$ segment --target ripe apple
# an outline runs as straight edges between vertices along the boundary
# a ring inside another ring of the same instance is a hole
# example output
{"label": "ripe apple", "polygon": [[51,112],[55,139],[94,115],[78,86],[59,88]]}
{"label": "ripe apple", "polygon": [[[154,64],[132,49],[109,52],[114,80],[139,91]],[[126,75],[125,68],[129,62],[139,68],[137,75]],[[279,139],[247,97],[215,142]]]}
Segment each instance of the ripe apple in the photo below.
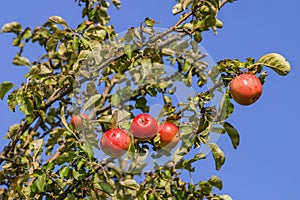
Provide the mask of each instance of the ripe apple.
{"label": "ripe apple", "polygon": [[248,105],[252,104],[258,100],[262,93],[262,85],[260,81],[255,75],[249,74],[242,74],[240,75],[235,77],[230,83],[230,93],[232,97],[235,101],[241,105]]}
{"label": "ripe apple", "polygon": [[160,147],[164,149],[170,150],[176,146],[180,139],[180,134],[178,129],[176,125],[170,122],[163,122],[159,127],[158,132],[160,135]]}
{"label": "ripe apple", "polygon": [[72,115],[71,120],[71,125],[75,128],[79,130],[82,130],[83,128],[82,118],[86,120],[89,120],[89,116],[84,113],[79,114],[81,115]]}
{"label": "ripe apple", "polygon": [[130,131],[136,138],[143,139],[150,139],[154,137],[157,133],[158,129],[158,125],[156,121],[151,115],[147,114],[138,114],[132,121],[130,127]]}
{"label": "ripe apple", "polygon": [[104,133],[100,140],[100,146],[104,153],[112,157],[119,157],[123,155],[128,149],[131,141],[130,137],[127,133],[127,132],[119,128],[114,128],[109,130]]}

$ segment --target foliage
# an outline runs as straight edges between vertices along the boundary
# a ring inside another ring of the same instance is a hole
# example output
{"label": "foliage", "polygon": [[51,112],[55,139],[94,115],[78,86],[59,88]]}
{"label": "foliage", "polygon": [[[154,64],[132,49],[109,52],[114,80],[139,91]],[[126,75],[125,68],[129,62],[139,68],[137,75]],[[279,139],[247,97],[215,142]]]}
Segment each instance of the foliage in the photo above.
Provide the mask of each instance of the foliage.
{"label": "foliage", "polygon": [[[110,18],[107,12],[111,2],[104,0],[76,0],[82,11],[83,22],[75,28],[70,27],[60,16],[52,16],[43,25],[33,29],[29,27],[23,28],[17,21],[3,25],[1,33],[14,33],[13,45],[20,49],[13,60],[13,64],[28,67],[27,82],[19,85],[7,81],[0,84],[0,97],[3,101],[6,95],[9,109],[14,113],[17,109],[25,115],[20,123],[12,125],[6,135],[10,143],[1,151],[0,192],[1,199],[182,199],[196,199],[227,200],[232,199],[227,195],[215,195],[215,189],[222,190],[223,184],[219,177],[213,176],[208,180],[197,183],[185,182],[182,177],[182,171],[195,172],[194,163],[205,158],[205,154],[194,152],[205,144],[211,149],[217,170],[220,170],[225,161],[225,155],[219,146],[210,140],[210,133],[228,134],[234,148],[238,147],[240,139],[239,133],[227,120],[234,110],[227,88],[231,80],[238,74],[247,72],[259,75],[260,80],[264,82],[267,75],[263,67],[269,67],[282,76],[289,72],[290,66],[280,54],[269,54],[262,57],[256,62],[252,57],[244,61],[226,59],[218,62],[211,70],[203,60],[205,56],[198,47],[204,31],[212,30],[216,33],[218,28],[222,28],[222,23],[217,17],[219,10],[230,0],[178,0],[172,11],[178,22],[169,29],[161,31],[155,28],[155,20],[148,18],[137,28],[130,28],[121,38],[116,34],[112,25],[108,25]],[[171,154],[160,149],[158,137],[145,141],[139,141],[133,138],[131,146],[126,157],[130,162],[129,168],[124,171],[121,158],[104,158],[100,160],[93,154],[99,149],[98,136],[110,128],[117,127],[128,129],[130,120],[138,112],[150,112],[150,98],[160,98],[163,105],[157,120],[161,121],[166,120],[176,123],[180,129],[181,145],[172,152],[172,160],[164,165],[154,163],[155,167],[150,172],[145,172],[138,159],[152,152],[152,158],[160,158]],[[176,92],[175,82],[182,82],[187,88],[196,85],[202,90],[188,97],[186,102],[176,102],[173,97]],[[85,128],[84,133],[69,126],[70,115],[88,111],[92,121],[84,121]],[[39,43],[45,53],[33,62],[22,55],[24,47],[30,43]],[[224,94],[219,105],[211,103],[216,93]],[[168,62],[174,71],[166,74],[164,66]],[[120,9],[121,2],[117,0],[112,0],[113,5]],[[209,79],[214,85],[207,89]],[[113,164],[120,162],[120,166]],[[142,178],[141,182],[136,181]]]}

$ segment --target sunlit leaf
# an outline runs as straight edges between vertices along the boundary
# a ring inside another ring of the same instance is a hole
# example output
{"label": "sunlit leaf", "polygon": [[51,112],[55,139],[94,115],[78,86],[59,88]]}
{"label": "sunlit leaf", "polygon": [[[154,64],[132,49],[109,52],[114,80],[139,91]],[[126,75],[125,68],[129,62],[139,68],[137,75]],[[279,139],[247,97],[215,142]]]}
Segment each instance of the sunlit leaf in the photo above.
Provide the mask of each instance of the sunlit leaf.
{"label": "sunlit leaf", "polygon": [[22,31],[22,29],[21,25],[17,22],[9,22],[11,23],[6,23],[6,24],[2,26],[1,31],[2,32],[11,32],[18,33]]}
{"label": "sunlit leaf", "polygon": [[219,189],[220,190],[222,190],[223,186],[222,180],[216,176],[212,176],[208,181],[208,183],[209,183],[213,186]]}
{"label": "sunlit leaf", "polygon": [[228,195],[221,195],[220,198],[220,200],[232,200],[232,198]]}
{"label": "sunlit leaf", "polygon": [[63,178],[67,177],[69,172],[70,167],[68,166],[63,166],[59,171],[59,175]]}
{"label": "sunlit leaf", "polygon": [[93,153],[93,149],[91,145],[92,144],[87,143],[89,142],[84,142],[82,146],[81,144],[81,147],[87,154],[90,159],[95,155],[93,155],[94,151]]}
{"label": "sunlit leaf", "polygon": [[172,11],[173,14],[175,15],[183,11],[181,3],[178,3],[174,5]]}
{"label": "sunlit leaf", "polygon": [[264,65],[265,66],[270,68],[276,72],[278,74],[282,76],[286,76],[290,71],[290,65],[283,56],[277,53],[271,53],[263,56],[258,60],[256,64]]}
{"label": "sunlit leaf", "polygon": [[31,66],[30,62],[27,58],[19,56],[16,56],[13,60],[13,64],[19,66],[26,66],[30,67]]}
{"label": "sunlit leaf", "polygon": [[139,188],[139,186],[134,179],[127,179],[123,181],[118,182],[121,184],[119,185],[123,185],[125,187],[129,188],[133,190],[138,190]]}
{"label": "sunlit leaf", "polygon": [[87,110],[87,109],[91,109],[91,108],[95,107],[95,103],[101,99],[102,95],[101,94],[97,94],[95,95],[90,97],[86,103],[84,104],[83,108],[83,112]]}
{"label": "sunlit leaf", "polygon": [[75,137],[76,138],[78,139],[74,132],[70,129],[65,117],[64,105],[63,107],[62,105],[60,116],[61,114],[60,118],[61,116],[61,120],[63,124],[69,132],[73,134]]}
{"label": "sunlit leaf", "polygon": [[20,125],[19,124],[15,124],[10,126],[8,131],[5,137],[5,139],[13,138],[20,129]]}
{"label": "sunlit leaf", "polygon": [[43,175],[40,175],[36,178],[34,182],[36,186],[36,187],[40,192],[44,192],[45,190],[46,179],[46,175],[45,174],[41,174]]}
{"label": "sunlit leaf", "polygon": [[212,152],[215,162],[215,164],[216,170],[220,170],[222,166],[225,162],[225,156],[223,152],[219,147],[217,144],[213,143],[210,143],[208,144]]}
{"label": "sunlit leaf", "polygon": [[6,81],[4,83],[3,81],[0,85],[0,98],[2,101],[5,95],[9,90],[13,88],[14,84],[10,82]]}
{"label": "sunlit leaf", "polygon": [[118,106],[120,104],[121,98],[119,94],[116,93],[112,95],[111,98],[111,104],[114,106]]}

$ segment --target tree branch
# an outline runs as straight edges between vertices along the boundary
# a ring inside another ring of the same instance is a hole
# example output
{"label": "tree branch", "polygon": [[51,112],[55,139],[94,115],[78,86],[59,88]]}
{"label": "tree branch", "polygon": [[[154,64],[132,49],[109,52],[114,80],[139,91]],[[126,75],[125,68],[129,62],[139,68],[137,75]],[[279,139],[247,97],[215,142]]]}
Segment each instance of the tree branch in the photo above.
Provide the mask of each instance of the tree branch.
{"label": "tree branch", "polygon": [[176,30],[180,24],[192,15],[194,13],[191,11],[188,13],[187,13],[181,18],[179,20],[175,25],[170,28],[172,30]]}
{"label": "tree branch", "polygon": [[220,1],[219,6],[219,10],[227,3],[231,1],[232,0],[222,0],[224,1]]}
{"label": "tree branch", "polygon": [[[40,117],[37,113],[33,121],[30,123],[25,122],[21,127],[14,137],[10,140],[9,144],[4,147],[1,153],[0,158],[0,165],[5,161],[3,158],[7,157],[7,156],[11,150],[12,150],[16,147],[15,146],[19,140],[20,136],[32,125],[34,121]],[[43,110],[46,112],[47,109],[55,102],[67,94],[72,91],[73,88],[72,87],[68,87],[70,88],[62,89],[61,88],[54,91],[53,93],[46,102],[45,104],[45,108]],[[42,121],[37,122],[40,124],[41,122]]]}

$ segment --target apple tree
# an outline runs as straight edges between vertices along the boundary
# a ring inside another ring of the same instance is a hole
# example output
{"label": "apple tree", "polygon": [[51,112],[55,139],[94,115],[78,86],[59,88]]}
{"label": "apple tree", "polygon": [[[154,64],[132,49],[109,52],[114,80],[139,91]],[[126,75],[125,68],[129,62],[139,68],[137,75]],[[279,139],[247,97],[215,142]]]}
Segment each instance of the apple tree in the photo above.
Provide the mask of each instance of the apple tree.
{"label": "apple tree", "polygon": [[[217,33],[217,29],[222,28],[222,23],[218,18],[218,14],[227,3],[231,3],[235,0],[177,0],[172,10],[173,16],[179,20],[170,28],[159,28],[155,19],[145,16],[145,20],[122,33],[116,33],[113,26],[109,24],[110,18],[107,11],[113,6],[121,10],[121,2],[117,0],[74,0],[82,9],[82,22],[76,27],[71,27],[61,16],[52,16],[42,25],[34,28],[28,27],[24,28],[17,22],[8,23],[2,26],[1,32],[14,34],[13,44],[19,51],[12,61],[14,65],[29,67],[25,77],[27,81],[20,84],[7,81],[0,84],[0,98],[7,101],[7,105],[12,112],[21,112],[25,115],[18,123],[10,126],[5,136],[9,143],[2,149],[0,160],[0,199],[183,199],[230,200],[231,196],[215,193],[223,187],[222,180],[213,174],[209,180],[201,180],[195,183],[186,180],[186,176],[197,172],[196,166],[209,152],[213,155],[216,170],[220,170],[225,161],[225,154],[218,145],[216,137],[228,135],[234,149],[238,147],[240,139],[238,131],[229,123],[228,118],[234,110],[234,104],[239,103],[246,105],[252,104],[260,98],[262,85],[266,80],[268,68],[282,76],[289,74],[290,66],[282,55],[275,53],[266,54],[257,59],[247,58],[243,61],[235,59],[225,59],[213,64],[206,52],[200,47],[203,32],[210,31]],[[30,60],[22,54],[31,43],[38,43],[43,53],[35,60]]]}

